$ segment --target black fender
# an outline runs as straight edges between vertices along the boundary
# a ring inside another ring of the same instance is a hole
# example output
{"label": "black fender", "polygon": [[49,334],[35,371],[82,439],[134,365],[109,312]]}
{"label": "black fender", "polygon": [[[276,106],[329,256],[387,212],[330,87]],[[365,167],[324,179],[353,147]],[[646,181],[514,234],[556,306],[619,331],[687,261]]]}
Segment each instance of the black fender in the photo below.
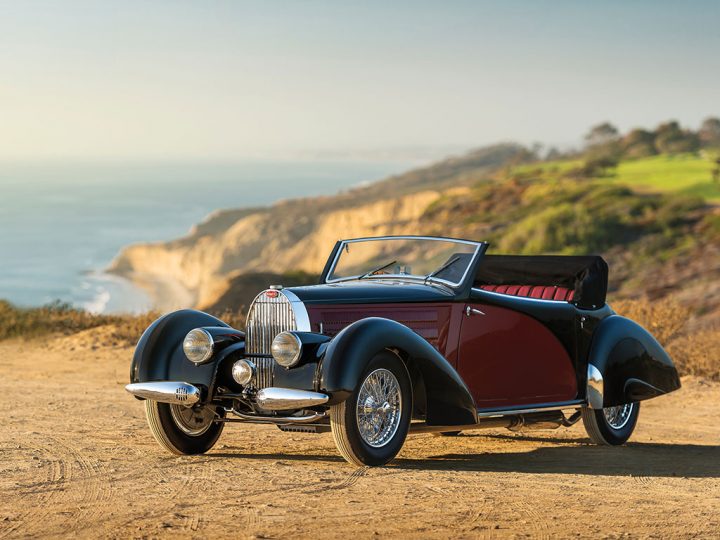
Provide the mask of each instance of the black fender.
{"label": "black fender", "polygon": [[320,365],[319,388],[331,396],[330,404],[338,403],[346,399],[356,388],[370,360],[378,353],[384,350],[398,350],[408,369],[417,369],[422,375],[427,400],[426,407],[426,423],[433,425],[467,425],[477,423],[477,412],[473,398],[461,377],[442,355],[425,340],[409,328],[395,321],[383,318],[370,317],[360,320],[348,326],[338,333],[328,345]]}
{"label": "black fender", "polygon": [[630,319],[616,315],[611,315],[601,321],[593,336],[589,354],[587,398],[591,407],[596,408],[614,406],[625,403],[645,400],[677,390],[680,386],[679,375],[669,355],[648,331]]}
{"label": "black fender", "polygon": [[[212,393],[217,373],[226,359],[232,356],[244,354],[244,333],[233,329],[221,320],[206,313],[194,310],[181,310],[164,315],[156,320],[145,330],[136,347],[130,369],[130,381],[133,383],[155,381],[183,381],[199,387],[203,390],[203,400],[207,399]],[[203,364],[197,365],[187,359],[182,348],[183,341],[188,331],[202,326],[212,334],[216,344],[214,353],[211,359]]]}

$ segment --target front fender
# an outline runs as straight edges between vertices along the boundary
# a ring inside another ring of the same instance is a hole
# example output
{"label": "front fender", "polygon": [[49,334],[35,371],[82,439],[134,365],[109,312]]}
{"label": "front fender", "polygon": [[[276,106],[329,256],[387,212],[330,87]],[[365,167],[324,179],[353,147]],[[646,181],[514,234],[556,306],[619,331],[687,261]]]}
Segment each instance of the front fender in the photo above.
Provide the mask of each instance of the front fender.
{"label": "front fender", "polygon": [[[233,329],[221,320],[206,313],[194,310],[181,310],[164,315],[152,323],[142,335],[136,347],[130,369],[130,383],[157,381],[184,381],[203,388],[211,396],[217,372],[224,360],[235,353],[240,354],[244,353],[244,333]],[[183,352],[182,345],[185,336],[191,329],[210,326],[211,333],[217,338],[219,348],[208,362],[198,365],[189,361]],[[227,329],[227,333],[223,334],[223,329]]]}
{"label": "front fender", "polygon": [[424,339],[407,327],[395,321],[382,318],[366,318],[347,326],[329,343],[320,366],[320,390],[331,395],[331,404],[340,402],[347,398],[359,384],[369,362],[378,353],[387,349],[398,349],[408,366],[419,370],[423,378],[427,398],[426,423],[433,425],[466,425],[477,423],[477,411],[469,390],[459,375],[443,356]]}
{"label": "front fender", "polygon": [[681,388],[678,373],[669,355],[650,333],[632,320],[616,315],[612,315],[602,320],[592,340],[589,356],[588,377],[588,402],[593,409],[649,399]]}

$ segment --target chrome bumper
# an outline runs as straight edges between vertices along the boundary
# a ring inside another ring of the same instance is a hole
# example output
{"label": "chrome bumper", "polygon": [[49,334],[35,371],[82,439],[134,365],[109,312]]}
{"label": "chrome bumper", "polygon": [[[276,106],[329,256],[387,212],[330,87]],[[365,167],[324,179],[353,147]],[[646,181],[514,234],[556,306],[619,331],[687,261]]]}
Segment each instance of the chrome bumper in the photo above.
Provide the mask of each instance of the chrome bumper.
{"label": "chrome bumper", "polygon": [[325,394],[308,391],[273,387],[268,387],[258,391],[255,398],[257,404],[261,409],[270,411],[283,410],[296,410],[325,404],[329,400],[329,396]]}
{"label": "chrome bumper", "polygon": [[201,390],[193,385],[184,382],[162,381],[152,382],[135,383],[126,385],[125,389],[130,393],[137,397],[165,403],[178,404],[189,406],[198,402],[201,398]]}

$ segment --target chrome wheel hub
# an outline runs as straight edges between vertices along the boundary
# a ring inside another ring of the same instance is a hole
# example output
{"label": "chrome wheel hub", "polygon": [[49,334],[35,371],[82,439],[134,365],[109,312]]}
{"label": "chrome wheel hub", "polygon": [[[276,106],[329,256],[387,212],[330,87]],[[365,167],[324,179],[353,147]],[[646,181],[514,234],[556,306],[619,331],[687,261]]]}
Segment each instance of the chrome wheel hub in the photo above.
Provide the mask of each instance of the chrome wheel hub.
{"label": "chrome wheel hub", "polygon": [[377,369],[369,374],[363,382],[359,390],[356,409],[356,418],[360,435],[367,444],[377,448],[388,444],[395,434],[400,424],[402,413],[402,398],[399,382],[391,371],[384,369]]}
{"label": "chrome wheel hub", "polygon": [[198,407],[188,407],[181,405],[171,404],[170,409],[172,417],[175,423],[181,431],[190,436],[199,436],[205,433],[212,425],[215,418],[215,414],[212,408],[204,406]]}
{"label": "chrome wheel hub", "polygon": [[630,419],[635,405],[631,403],[612,407],[604,408],[603,413],[608,424],[612,428],[618,430],[626,426]]}

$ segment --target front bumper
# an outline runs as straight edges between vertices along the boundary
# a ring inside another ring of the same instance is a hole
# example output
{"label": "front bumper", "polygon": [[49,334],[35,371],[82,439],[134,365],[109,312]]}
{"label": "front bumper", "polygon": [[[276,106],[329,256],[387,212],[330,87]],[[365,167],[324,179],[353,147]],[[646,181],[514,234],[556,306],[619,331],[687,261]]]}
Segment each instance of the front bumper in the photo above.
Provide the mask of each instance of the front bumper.
{"label": "front bumper", "polygon": [[[189,383],[174,381],[155,381],[129,384],[125,387],[128,392],[139,398],[152,400],[158,402],[190,406],[200,401],[202,394],[201,389]],[[308,408],[325,404],[329,400],[329,396],[322,393],[287,388],[269,387],[258,391],[255,397],[255,401],[260,409],[270,411],[290,411]]]}
{"label": "front bumper", "polygon": [[139,398],[152,400],[158,402],[190,406],[200,401],[202,393],[199,388],[191,384],[183,382],[163,381],[135,383],[126,385],[125,389],[130,393]]}

